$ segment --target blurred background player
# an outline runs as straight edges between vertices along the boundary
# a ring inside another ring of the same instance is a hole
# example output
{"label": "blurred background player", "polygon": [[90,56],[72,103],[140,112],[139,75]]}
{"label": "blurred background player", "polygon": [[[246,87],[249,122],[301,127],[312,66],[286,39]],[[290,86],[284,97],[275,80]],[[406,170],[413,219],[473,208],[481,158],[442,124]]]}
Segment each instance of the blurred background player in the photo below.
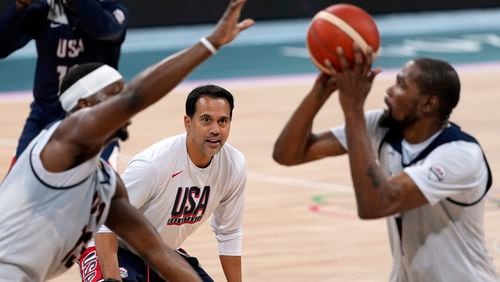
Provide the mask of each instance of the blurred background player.
{"label": "blurred background player", "polygon": [[[164,139],[140,153],[132,159],[122,176],[132,205],[138,208],[153,224],[161,235],[166,245],[176,249],[212,215],[211,225],[219,245],[220,260],[227,282],[242,281],[241,261],[242,245],[242,224],[244,204],[244,189],[246,180],[245,157],[236,149],[225,142],[229,136],[234,102],[232,94],[219,86],[207,85],[195,88],[187,97],[184,123],[187,133]],[[98,262],[91,259],[96,257],[90,247],[80,259],[80,266],[84,266],[83,262],[91,262],[100,266],[103,278],[124,279],[124,281],[142,281],[149,277],[149,281],[164,281],[154,271],[150,271],[140,257],[126,244],[121,239],[117,245],[117,236],[107,230],[102,230],[95,237]],[[200,266],[197,259],[188,255],[184,250],[178,248],[178,252],[186,259],[204,281],[213,281],[210,277]],[[84,274],[85,267],[81,267],[82,281],[89,281],[89,275]]]}
{"label": "blurred background player", "polygon": [[198,277],[187,263],[164,245],[155,229],[143,215],[130,205],[123,183],[110,166],[99,158],[99,154],[105,144],[116,137],[125,137],[122,133],[130,122],[130,118],[164,96],[177,85],[197,66],[214,54],[218,48],[230,42],[243,30],[253,25],[253,21],[248,19],[238,23],[245,0],[231,1],[211,35],[203,39],[198,43],[169,57],[141,72],[125,87],[120,74],[114,69],[106,65],[87,64],[76,67],[66,77],[70,86],[60,95],[70,110],[76,106],[81,108],[60,121],[56,122],[39,134],[22,154],[0,187],[0,229],[5,231],[0,234],[0,281],[40,281],[56,277],[68,269],[78,259],[86,244],[103,222],[134,248],[149,264],[170,281],[199,281]]}
{"label": "blurred background player", "polygon": [[[117,69],[120,55],[120,49],[125,37],[128,12],[120,0],[17,0],[9,6],[0,19],[0,58],[4,58],[24,46],[31,40],[35,40],[37,52],[37,58],[33,89],[33,99],[29,115],[26,121],[17,145],[14,162],[38,133],[50,123],[63,118],[67,109],[63,109],[57,98],[61,81],[64,76],[72,66],[89,62],[99,62],[104,63]],[[103,153],[103,158],[107,160],[116,168],[118,149],[118,141],[113,141]]]}
{"label": "blurred background player", "polygon": [[[448,120],[454,107],[458,104],[460,93],[460,80],[454,68],[446,62],[427,58],[420,58],[409,61],[397,75],[396,83],[388,89],[385,99],[388,109],[364,112],[365,100],[372,86],[373,79],[381,70],[371,68],[373,54],[371,49],[364,55],[356,44],[354,65],[352,69],[345,57],[342,49],[336,49],[342,65],[341,72],[336,72],[330,64],[331,77],[321,73],[312,89],[293,114],[276,141],[273,156],[279,164],[294,165],[332,156],[348,153],[359,218],[367,219],[387,217],[393,264],[390,281],[497,281],[495,269],[486,247],[483,222],[485,205],[484,197],[492,182],[488,164],[480,146],[476,140]],[[346,124],[316,135],[311,132],[314,118],[320,109],[337,88]]]}

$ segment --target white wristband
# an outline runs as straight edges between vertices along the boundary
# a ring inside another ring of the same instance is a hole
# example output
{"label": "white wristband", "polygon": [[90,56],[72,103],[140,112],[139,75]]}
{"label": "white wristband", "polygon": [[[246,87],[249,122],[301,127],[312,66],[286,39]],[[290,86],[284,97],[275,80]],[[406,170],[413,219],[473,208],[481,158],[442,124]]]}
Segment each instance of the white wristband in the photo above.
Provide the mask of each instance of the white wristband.
{"label": "white wristband", "polygon": [[217,49],[208,41],[206,37],[202,37],[200,40],[200,43],[209,50],[212,55],[215,55],[217,53]]}

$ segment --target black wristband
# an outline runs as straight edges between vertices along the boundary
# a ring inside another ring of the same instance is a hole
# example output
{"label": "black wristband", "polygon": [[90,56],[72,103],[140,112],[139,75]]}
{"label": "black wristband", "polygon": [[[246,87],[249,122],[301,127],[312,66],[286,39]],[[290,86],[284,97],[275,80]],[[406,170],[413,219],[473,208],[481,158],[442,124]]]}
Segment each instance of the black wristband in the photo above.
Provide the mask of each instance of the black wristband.
{"label": "black wristband", "polygon": [[106,279],[102,280],[102,282],[121,282],[123,281],[111,278],[104,278]]}

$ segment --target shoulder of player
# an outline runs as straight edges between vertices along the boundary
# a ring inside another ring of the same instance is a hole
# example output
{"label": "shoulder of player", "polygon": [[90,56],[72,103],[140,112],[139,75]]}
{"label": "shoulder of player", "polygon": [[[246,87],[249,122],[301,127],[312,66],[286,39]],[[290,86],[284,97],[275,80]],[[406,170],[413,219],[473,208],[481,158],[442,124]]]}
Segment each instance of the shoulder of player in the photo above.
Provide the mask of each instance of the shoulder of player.
{"label": "shoulder of player", "polygon": [[433,150],[429,155],[439,155],[441,159],[441,157],[446,156],[447,159],[460,161],[461,160],[468,163],[483,159],[483,153],[481,148],[478,143],[461,140],[457,140],[442,144]]}

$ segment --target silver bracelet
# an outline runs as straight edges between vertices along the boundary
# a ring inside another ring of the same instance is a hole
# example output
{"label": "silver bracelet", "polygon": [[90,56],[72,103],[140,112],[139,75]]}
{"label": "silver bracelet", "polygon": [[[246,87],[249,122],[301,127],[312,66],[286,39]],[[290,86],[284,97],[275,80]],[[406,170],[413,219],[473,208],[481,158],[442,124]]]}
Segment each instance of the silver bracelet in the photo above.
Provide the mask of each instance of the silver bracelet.
{"label": "silver bracelet", "polygon": [[209,50],[212,55],[215,55],[217,53],[217,49],[208,41],[206,37],[202,37],[200,40],[200,42],[203,46]]}

